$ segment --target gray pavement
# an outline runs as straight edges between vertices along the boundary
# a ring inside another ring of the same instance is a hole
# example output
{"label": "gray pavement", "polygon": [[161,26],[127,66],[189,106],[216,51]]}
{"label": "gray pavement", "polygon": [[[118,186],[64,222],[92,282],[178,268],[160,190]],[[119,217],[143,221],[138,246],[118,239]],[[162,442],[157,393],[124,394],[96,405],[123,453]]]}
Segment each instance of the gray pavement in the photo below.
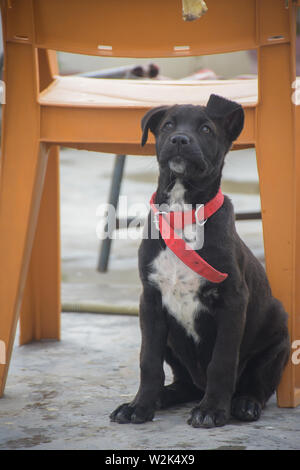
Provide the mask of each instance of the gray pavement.
{"label": "gray pavement", "polygon": [[[212,429],[194,429],[186,423],[193,403],[157,413],[153,422],[137,425],[121,425],[109,422],[109,413],[117,406],[132,399],[138,387],[138,362],[140,339],[137,317],[66,313],[62,314],[62,341],[58,343],[49,341],[16,347],[5,396],[1,401],[0,449],[128,449],[181,449],[185,450],[206,449],[300,449],[300,409],[278,409],[274,397],[264,411],[260,421],[250,423],[232,422],[225,427]],[[167,381],[171,374],[166,369]]]}
{"label": "gray pavement", "polygon": [[[109,413],[122,402],[130,401],[137,390],[139,377],[138,363],[140,336],[137,316],[95,314],[87,313],[62,313],[62,338],[61,342],[45,341],[19,347],[16,341],[4,398],[0,400],[0,449],[185,449],[300,449],[300,409],[279,409],[274,396],[265,410],[260,421],[253,423],[230,422],[226,427],[208,430],[191,428],[186,422],[193,403],[157,413],[153,422],[137,425],[120,425],[109,422]],[[137,248],[140,241],[126,238],[114,241],[108,274],[100,274],[95,270],[100,243],[95,231],[100,218],[96,214],[100,204],[106,202],[113,160],[112,156],[69,150],[61,150],[62,273],[62,294],[63,304],[103,306],[112,304],[121,312],[124,307],[137,308],[140,286],[137,273]],[[257,174],[254,151],[233,152],[228,158],[224,172],[223,190],[232,198],[236,211],[259,210],[259,200]],[[155,187],[157,168],[154,158],[129,157],[126,166],[122,194],[128,196],[129,203],[147,203]],[[263,264],[264,259],[261,221],[238,222],[238,231]],[[167,382],[171,380],[170,371],[166,367]]]}

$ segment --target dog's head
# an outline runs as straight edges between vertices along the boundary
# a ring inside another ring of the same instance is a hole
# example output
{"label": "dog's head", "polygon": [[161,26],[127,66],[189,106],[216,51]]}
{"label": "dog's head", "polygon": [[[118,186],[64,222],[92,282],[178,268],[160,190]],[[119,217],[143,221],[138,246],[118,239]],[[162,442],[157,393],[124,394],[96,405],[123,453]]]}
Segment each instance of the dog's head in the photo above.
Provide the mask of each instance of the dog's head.
{"label": "dog's head", "polygon": [[161,172],[169,172],[176,177],[185,180],[200,180],[216,178],[221,173],[225,156],[234,140],[236,140],[242,130],[244,122],[244,113],[241,105],[216,95],[211,95],[206,106],[182,105],[156,107],[147,112],[142,120],[142,146],[146,143],[149,130],[155,135],[157,156]]}

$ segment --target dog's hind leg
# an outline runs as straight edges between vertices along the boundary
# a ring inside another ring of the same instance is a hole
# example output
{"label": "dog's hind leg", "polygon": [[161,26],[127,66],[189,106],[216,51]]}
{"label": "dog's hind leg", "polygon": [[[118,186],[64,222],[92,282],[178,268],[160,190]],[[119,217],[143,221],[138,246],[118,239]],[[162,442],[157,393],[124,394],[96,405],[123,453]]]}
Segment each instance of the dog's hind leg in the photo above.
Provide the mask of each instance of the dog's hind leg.
{"label": "dog's hind leg", "polygon": [[204,394],[204,392],[195,386],[188,371],[180,361],[176,358],[171,349],[172,348],[167,347],[165,358],[166,361],[172,369],[174,380],[170,385],[164,386],[160,394],[159,399],[157,404],[158,408],[163,409],[180,404],[197,400],[201,400]]}
{"label": "dog's hind leg", "polygon": [[288,337],[284,337],[279,344],[277,343],[262,351],[257,355],[250,359],[238,381],[236,391],[232,400],[231,413],[233,417],[243,421],[254,421],[259,419],[262,410],[268,400],[275,391],[279,384],[283,370],[288,360],[290,347]]}
{"label": "dog's hind leg", "polygon": [[187,382],[174,381],[173,383],[164,387],[160,395],[157,405],[158,409],[163,409],[171,407],[176,405],[194,401],[199,401],[204,397],[204,392],[196,387],[192,382],[186,383]]}

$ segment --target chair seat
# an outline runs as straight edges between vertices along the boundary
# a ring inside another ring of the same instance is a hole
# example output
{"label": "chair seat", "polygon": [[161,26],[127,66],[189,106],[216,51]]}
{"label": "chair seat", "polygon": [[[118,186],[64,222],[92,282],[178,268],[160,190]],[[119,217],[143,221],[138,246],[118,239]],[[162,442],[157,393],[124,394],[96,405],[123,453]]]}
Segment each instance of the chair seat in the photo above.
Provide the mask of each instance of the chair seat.
{"label": "chair seat", "polygon": [[164,80],[137,80],[115,79],[97,79],[70,76],[66,77],[57,76],[54,82],[40,94],[39,103],[44,106],[96,107],[106,107],[110,108],[131,107],[145,108],[159,105],[184,104],[189,103],[197,105],[205,105],[211,93],[215,93],[236,101],[245,106],[255,106],[257,102],[257,79],[215,80],[196,81]]}

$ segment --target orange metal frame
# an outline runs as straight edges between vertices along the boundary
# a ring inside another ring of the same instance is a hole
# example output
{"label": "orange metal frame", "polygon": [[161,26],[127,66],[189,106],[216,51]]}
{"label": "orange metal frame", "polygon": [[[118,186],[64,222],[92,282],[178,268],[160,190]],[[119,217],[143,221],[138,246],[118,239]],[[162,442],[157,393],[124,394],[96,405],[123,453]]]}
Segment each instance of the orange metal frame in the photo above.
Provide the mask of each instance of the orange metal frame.
{"label": "orange metal frame", "polygon": [[[0,339],[6,343],[7,365],[0,364],[0,396],[4,390],[18,317],[21,311],[21,344],[43,338],[59,338],[60,298],[59,205],[58,145],[115,153],[154,154],[153,140],[142,150],[140,146],[140,118],[152,105],[155,94],[134,106],[114,101],[96,106],[87,102],[59,102],[58,98],[49,101],[52,87],[58,85],[54,50],[96,55],[128,57],[176,57],[255,49],[258,55],[258,92],[256,103],[243,103],[246,115],[245,129],[235,146],[256,146],[259,176],[266,261],[266,267],[274,295],[282,301],[288,313],[291,340],[300,339],[300,195],[300,142],[299,132],[300,108],[293,103],[291,86],[295,79],[296,6],[299,2],[280,0],[206,0],[208,11],[204,17],[192,23],[183,22],[181,16],[181,0],[130,0],[126,1],[76,0],[1,0],[5,57],[6,100],[2,132],[0,207]],[[300,403],[300,367],[289,361],[277,394],[279,406],[293,407]]]}

